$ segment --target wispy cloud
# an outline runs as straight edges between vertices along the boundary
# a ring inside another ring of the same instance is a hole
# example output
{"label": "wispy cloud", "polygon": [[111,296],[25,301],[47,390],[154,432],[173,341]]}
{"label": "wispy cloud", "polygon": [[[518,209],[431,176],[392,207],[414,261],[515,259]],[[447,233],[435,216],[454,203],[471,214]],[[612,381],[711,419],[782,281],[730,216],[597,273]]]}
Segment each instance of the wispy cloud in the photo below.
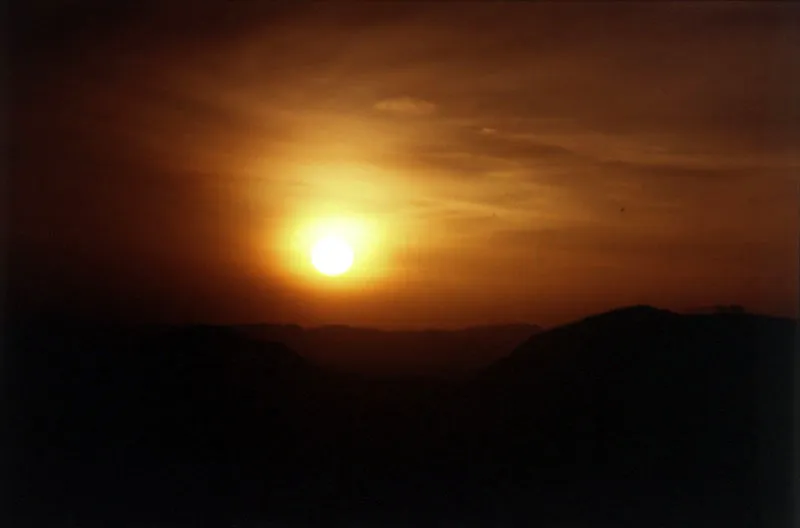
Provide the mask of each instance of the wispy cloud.
{"label": "wispy cloud", "polygon": [[407,96],[403,96],[379,101],[374,106],[375,109],[381,111],[399,115],[418,116],[425,116],[435,113],[437,109],[437,105],[432,102]]}

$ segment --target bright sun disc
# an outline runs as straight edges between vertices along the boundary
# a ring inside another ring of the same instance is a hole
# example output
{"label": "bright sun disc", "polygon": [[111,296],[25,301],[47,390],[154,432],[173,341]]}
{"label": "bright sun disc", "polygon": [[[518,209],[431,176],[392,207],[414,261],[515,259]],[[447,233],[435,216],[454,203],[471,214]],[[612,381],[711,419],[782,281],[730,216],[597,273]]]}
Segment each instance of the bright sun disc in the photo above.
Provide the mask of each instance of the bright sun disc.
{"label": "bright sun disc", "polygon": [[311,252],[311,257],[312,263],[317,270],[325,275],[334,276],[339,275],[347,271],[352,265],[354,258],[353,250],[346,242],[339,238],[335,237],[326,237],[316,242]]}

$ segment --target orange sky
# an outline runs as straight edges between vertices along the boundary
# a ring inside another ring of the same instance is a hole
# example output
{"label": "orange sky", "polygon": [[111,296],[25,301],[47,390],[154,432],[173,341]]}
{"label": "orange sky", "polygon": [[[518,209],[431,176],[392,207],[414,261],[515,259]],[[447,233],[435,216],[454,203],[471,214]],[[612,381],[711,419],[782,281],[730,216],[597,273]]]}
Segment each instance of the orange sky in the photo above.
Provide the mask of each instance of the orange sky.
{"label": "orange sky", "polygon": [[[45,2],[17,20],[12,49],[9,254],[11,299],[28,309],[50,308],[140,320],[329,323],[399,327],[459,326],[521,320],[548,325],[624,304],[645,303],[676,309],[735,302],[761,312],[795,315],[798,291],[798,221],[800,10],[791,4],[452,4],[263,7],[249,1],[169,10],[147,2],[127,10],[81,9],[70,2]],[[340,219],[363,230],[353,271],[338,280],[309,273],[298,235]]]}

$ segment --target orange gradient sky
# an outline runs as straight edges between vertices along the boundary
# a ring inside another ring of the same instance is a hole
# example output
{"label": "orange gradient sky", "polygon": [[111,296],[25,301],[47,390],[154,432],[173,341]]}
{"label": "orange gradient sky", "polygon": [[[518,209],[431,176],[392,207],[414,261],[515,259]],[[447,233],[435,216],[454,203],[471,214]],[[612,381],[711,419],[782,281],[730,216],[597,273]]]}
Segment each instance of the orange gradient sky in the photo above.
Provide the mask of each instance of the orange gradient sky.
{"label": "orange gradient sky", "polygon": [[[443,3],[259,6],[255,1],[165,8],[149,1],[129,8],[81,8],[70,2],[47,2],[19,14],[11,49],[9,291],[20,309],[54,309],[135,320],[330,323],[392,327],[460,326],[522,320],[547,325],[621,305],[644,303],[675,309],[734,303],[762,312],[795,316],[798,291],[798,222],[800,11],[794,4],[671,4]],[[354,268],[333,280],[311,271],[307,253],[315,232],[334,222],[356,233]]]}

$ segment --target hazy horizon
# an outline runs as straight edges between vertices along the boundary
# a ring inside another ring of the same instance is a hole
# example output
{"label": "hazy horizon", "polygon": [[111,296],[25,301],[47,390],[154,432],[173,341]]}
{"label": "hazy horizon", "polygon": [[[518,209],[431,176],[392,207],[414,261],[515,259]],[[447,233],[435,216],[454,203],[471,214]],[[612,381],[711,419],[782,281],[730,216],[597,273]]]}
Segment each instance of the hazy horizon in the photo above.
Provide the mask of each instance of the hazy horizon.
{"label": "hazy horizon", "polygon": [[49,310],[20,314],[20,321],[55,318],[77,319],[90,323],[153,326],[216,326],[233,328],[240,327],[296,327],[304,331],[340,328],[384,332],[457,332],[473,329],[522,326],[535,328],[540,332],[579,322],[590,317],[632,308],[647,307],[681,315],[694,315],[727,313],[732,310],[755,316],[797,320],[799,316],[755,311],[746,306],[721,304],[687,307],[683,309],[673,309],[643,304],[635,304],[610,307],[606,309],[579,314],[573,317],[557,320],[549,324],[543,324],[537,321],[503,320],[471,324],[431,325],[421,324],[417,325],[387,324],[382,325],[356,324],[333,321],[310,322],[303,324],[295,322],[275,320],[229,321],[188,320],[124,319],[115,319],[91,314],[87,317],[69,311]]}

